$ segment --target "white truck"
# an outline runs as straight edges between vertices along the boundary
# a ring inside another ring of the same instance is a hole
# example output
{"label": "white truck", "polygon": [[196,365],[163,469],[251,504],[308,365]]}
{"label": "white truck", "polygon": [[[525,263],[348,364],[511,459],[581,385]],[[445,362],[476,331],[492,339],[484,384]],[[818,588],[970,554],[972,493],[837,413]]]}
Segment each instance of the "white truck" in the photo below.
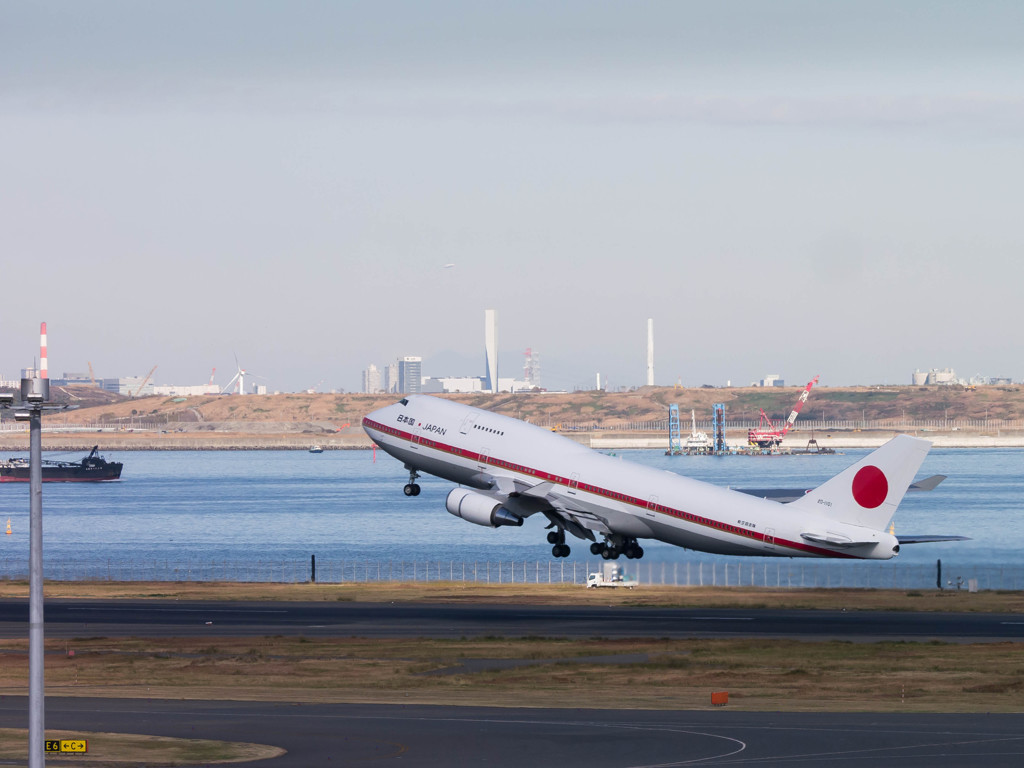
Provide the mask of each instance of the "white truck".
{"label": "white truck", "polygon": [[600,587],[626,587],[631,589],[640,583],[634,579],[626,579],[620,566],[614,563],[602,563],[602,571],[590,573],[588,577],[587,584],[587,588]]}

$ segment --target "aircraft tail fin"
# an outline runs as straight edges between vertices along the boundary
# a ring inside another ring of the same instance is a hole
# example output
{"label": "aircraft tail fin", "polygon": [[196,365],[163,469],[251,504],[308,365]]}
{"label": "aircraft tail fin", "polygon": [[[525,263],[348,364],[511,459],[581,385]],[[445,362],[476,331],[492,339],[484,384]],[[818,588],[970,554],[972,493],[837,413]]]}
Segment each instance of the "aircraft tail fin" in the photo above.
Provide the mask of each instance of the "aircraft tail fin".
{"label": "aircraft tail fin", "polygon": [[912,482],[931,446],[929,441],[905,435],[898,435],[855,464],[788,505],[821,514],[838,521],[882,531],[892,518],[896,509]]}

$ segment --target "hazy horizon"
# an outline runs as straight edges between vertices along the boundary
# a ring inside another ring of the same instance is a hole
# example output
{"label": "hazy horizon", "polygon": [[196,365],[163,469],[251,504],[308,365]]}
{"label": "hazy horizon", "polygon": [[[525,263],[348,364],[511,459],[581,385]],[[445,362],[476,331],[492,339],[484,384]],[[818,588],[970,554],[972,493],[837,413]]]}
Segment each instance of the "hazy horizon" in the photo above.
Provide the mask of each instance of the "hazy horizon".
{"label": "hazy horizon", "polygon": [[501,377],[520,376],[526,347],[540,353],[542,385],[556,390],[592,386],[597,372],[614,388],[645,383],[647,317],[655,318],[655,383],[743,385],[775,373],[795,387],[820,374],[822,385],[909,383],[913,370],[952,367],[961,376],[1024,378],[1024,331],[1019,316],[1022,232],[1016,220],[1024,174],[1024,5],[1008,2],[654,2],[361,2],[66,2],[0,4],[0,224],[5,270],[0,375],[11,380],[38,355],[38,323],[48,322],[50,375],[93,369],[98,377],[143,376],[155,365],[159,384],[228,382],[238,362],[274,391],[358,389],[363,368],[421,355],[424,376],[483,375],[483,310],[497,309]]}

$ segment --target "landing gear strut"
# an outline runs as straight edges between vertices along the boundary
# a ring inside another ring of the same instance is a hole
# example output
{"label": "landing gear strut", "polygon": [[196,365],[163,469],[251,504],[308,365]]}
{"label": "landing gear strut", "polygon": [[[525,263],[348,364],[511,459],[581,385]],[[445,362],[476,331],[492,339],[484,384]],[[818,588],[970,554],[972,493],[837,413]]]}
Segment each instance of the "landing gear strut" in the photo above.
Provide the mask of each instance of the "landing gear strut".
{"label": "landing gear strut", "polygon": [[403,491],[405,495],[411,497],[420,495],[420,487],[416,482],[420,475],[413,469],[409,468],[410,474],[408,483],[404,486]]}
{"label": "landing gear strut", "polygon": [[568,557],[571,552],[571,548],[565,543],[565,533],[563,529],[558,529],[557,531],[553,530],[547,534],[548,543],[553,544],[552,551],[552,555],[557,558],[564,557]]}

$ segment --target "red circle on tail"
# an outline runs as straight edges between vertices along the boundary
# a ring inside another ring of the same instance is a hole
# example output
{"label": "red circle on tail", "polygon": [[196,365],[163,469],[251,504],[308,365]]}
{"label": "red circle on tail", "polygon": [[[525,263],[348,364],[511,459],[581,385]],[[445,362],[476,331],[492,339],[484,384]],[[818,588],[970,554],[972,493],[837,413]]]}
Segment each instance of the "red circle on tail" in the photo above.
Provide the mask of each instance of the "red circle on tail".
{"label": "red circle on tail", "polygon": [[888,494],[888,482],[883,472],[877,467],[869,464],[860,469],[853,478],[852,491],[855,501],[864,508],[873,509],[881,505],[885,500]]}

